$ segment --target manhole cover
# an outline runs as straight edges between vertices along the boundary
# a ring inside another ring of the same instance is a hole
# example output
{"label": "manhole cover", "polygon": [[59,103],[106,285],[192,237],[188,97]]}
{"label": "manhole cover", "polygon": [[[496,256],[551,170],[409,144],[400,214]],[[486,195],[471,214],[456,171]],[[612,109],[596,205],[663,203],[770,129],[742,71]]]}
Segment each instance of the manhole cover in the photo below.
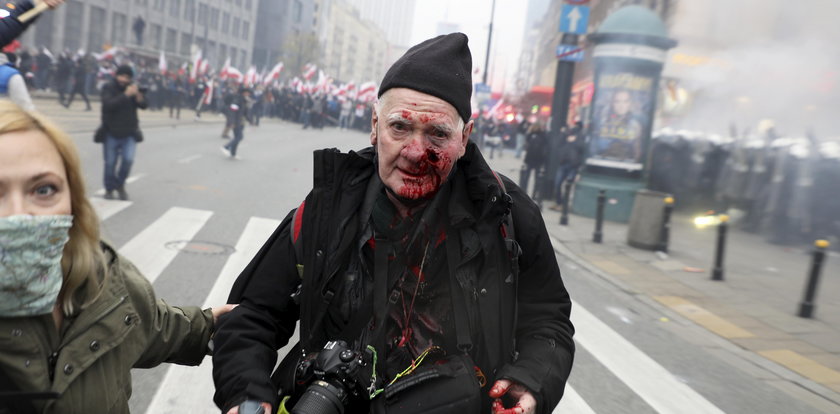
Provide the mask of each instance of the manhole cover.
{"label": "manhole cover", "polygon": [[188,253],[204,255],[228,255],[235,252],[235,247],[213,242],[201,241],[170,241],[165,244],[165,247],[169,249],[181,251]]}

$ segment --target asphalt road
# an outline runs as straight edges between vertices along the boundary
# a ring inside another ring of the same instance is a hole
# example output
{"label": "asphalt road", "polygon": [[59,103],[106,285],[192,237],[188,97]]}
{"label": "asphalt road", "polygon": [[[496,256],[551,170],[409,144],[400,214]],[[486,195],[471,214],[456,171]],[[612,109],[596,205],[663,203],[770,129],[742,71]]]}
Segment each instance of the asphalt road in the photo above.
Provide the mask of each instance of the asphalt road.
{"label": "asphalt road", "polygon": [[[344,150],[361,148],[369,144],[368,135],[357,131],[303,130],[297,125],[267,119],[259,128],[247,127],[240,151],[241,160],[229,160],[221,154],[221,124],[206,120],[166,126],[166,122],[146,121],[145,140],[139,147],[128,190],[132,200],[128,202],[102,200],[102,148],[90,141],[97,116],[76,111],[71,114],[56,112],[79,146],[90,195],[103,219],[103,235],[150,277],[160,297],[173,304],[222,304],[233,279],[287,212],[298,205],[312,185],[312,150],[331,146]],[[578,353],[565,398],[555,413],[804,413],[831,413],[836,408],[748,360],[718,338],[691,323],[661,312],[661,308],[608,282],[558,255],[564,278],[575,303],[573,318],[577,326]],[[210,399],[213,393],[208,361],[199,368],[161,366],[152,370],[134,370],[134,393],[130,403],[134,413],[204,413],[216,411]]]}

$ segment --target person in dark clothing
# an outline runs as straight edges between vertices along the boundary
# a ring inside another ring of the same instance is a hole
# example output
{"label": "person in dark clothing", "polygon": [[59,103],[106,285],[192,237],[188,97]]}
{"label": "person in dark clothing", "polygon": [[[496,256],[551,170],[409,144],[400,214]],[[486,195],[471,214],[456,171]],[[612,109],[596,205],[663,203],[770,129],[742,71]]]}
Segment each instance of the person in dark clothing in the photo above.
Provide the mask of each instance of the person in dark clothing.
{"label": "person in dark clothing", "polygon": [[19,0],[0,3],[0,49],[10,43],[26,30],[34,21],[34,19],[24,23],[20,22],[17,18],[40,3],[44,3],[53,9],[64,3],[65,0]]}
{"label": "person in dark clothing", "polygon": [[527,193],[529,186],[530,177],[532,172],[537,176],[540,170],[544,165],[548,148],[548,144],[544,129],[540,123],[532,123],[526,132],[526,141],[524,145],[525,156],[521,173],[519,186]]}
{"label": "person in dark clothing", "polygon": [[[371,147],[345,154],[333,149],[315,151],[314,187],[301,205],[289,214],[237,279],[229,297],[240,305],[220,320],[214,341],[213,374],[216,387],[215,402],[226,414],[237,413],[241,403],[259,404],[269,412],[290,408],[311,382],[295,375],[298,366],[305,367],[310,357],[341,339],[363,363],[353,378],[365,389],[347,399],[345,413],[367,413],[381,405],[413,396],[429,404],[451,404],[449,412],[550,413],[562,397],[574,357],[573,326],[569,319],[571,304],[538,206],[509,179],[494,173],[470,139],[471,56],[464,33],[435,37],[409,49],[385,74],[370,124]],[[464,398],[411,387],[418,375],[460,367],[460,375],[428,381],[450,390],[452,384],[465,384]],[[289,341],[300,319],[300,341],[283,361],[272,379],[278,349]],[[408,414],[425,411],[416,409],[388,411]],[[299,365],[301,355],[310,356]]]}
{"label": "person in dark clothing", "polygon": [[581,121],[577,123],[565,133],[563,143],[560,149],[560,155],[558,159],[558,165],[554,181],[555,195],[555,205],[549,209],[562,212],[563,194],[563,185],[568,180],[574,181],[577,175],[578,171],[584,160],[586,145]]}
{"label": "person in dark clothing", "polygon": [[63,52],[58,59],[54,81],[55,81],[55,88],[59,95],[59,103],[65,106],[66,94],[70,92],[70,88],[72,85],[72,78],[74,65],[67,52]]}
{"label": "person in dark clothing", "polygon": [[237,154],[238,145],[242,141],[245,123],[250,121],[249,108],[252,90],[244,87],[240,89],[239,93],[232,98],[232,102],[228,108],[231,126],[233,131],[233,139],[221,148],[222,153],[233,159],[238,159]]}
{"label": "person in dark clothing", "polygon": [[121,200],[128,200],[128,195],[125,189],[125,182],[129,174],[134,161],[137,143],[142,141],[143,137],[139,127],[137,109],[147,109],[147,103],[144,96],[137,84],[132,83],[134,75],[133,69],[129,66],[123,65],[117,68],[114,80],[104,86],[101,93],[102,113],[102,127],[104,131],[104,175],[105,199],[113,199],[113,194],[116,190]]}
{"label": "person in dark clothing", "polygon": [[68,110],[76,94],[80,94],[86,105],[86,111],[91,111],[91,107],[86,90],[86,80],[88,71],[89,71],[83,58],[81,56],[76,61],[74,65],[72,78],[73,86],[70,95],[64,105]]}

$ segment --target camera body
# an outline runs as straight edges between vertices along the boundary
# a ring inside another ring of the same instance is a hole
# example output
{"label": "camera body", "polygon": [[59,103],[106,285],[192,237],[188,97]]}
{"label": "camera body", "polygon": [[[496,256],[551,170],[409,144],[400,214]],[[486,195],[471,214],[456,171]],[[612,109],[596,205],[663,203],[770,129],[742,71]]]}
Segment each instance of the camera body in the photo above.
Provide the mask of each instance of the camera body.
{"label": "camera body", "polygon": [[143,94],[146,94],[148,92],[149,88],[144,86],[139,86],[138,89],[139,92]]}
{"label": "camera body", "polygon": [[292,414],[343,414],[350,397],[360,397],[366,390],[360,380],[362,368],[366,366],[370,355],[350,349],[345,341],[329,341],[321,351],[302,360],[296,368],[296,380],[298,384],[309,384],[291,411]]}

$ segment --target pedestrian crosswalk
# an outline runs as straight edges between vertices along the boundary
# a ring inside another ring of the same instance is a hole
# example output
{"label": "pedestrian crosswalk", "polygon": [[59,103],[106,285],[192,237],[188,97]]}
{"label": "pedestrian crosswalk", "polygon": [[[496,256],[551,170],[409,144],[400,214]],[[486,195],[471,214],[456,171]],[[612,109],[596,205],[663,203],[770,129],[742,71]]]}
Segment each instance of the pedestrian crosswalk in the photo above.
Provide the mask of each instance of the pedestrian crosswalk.
{"label": "pedestrian crosswalk", "polygon": [[[652,358],[595,316],[579,303],[574,303],[572,318],[577,330],[575,338],[579,350],[591,354],[599,365],[598,369],[615,377],[629,388],[643,405],[658,413],[687,413],[716,414],[725,412],[702,395],[683,382]],[[164,211],[118,249],[125,256],[153,282],[166,273],[166,269],[183,252],[165,247],[171,240],[190,242],[211,223],[212,211],[174,206]],[[155,390],[142,395],[137,393],[131,398],[144,401],[141,413],[198,413],[219,412],[211,400],[214,390],[211,373],[211,361],[208,357],[200,367],[168,366],[158,371]],[[204,308],[224,304],[234,280],[280,223],[276,218],[250,217],[239,233],[234,249],[217,271],[201,275],[202,281],[213,280],[213,284],[203,303]],[[567,385],[565,396],[553,413],[604,414],[627,411],[596,411],[596,401],[586,399],[571,385]],[[132,208],[132,202],[102,199],[95,197],[91,199],[103,221],[119,220],[114,214]],[[571,384],[575,385],[573,369]]]}

